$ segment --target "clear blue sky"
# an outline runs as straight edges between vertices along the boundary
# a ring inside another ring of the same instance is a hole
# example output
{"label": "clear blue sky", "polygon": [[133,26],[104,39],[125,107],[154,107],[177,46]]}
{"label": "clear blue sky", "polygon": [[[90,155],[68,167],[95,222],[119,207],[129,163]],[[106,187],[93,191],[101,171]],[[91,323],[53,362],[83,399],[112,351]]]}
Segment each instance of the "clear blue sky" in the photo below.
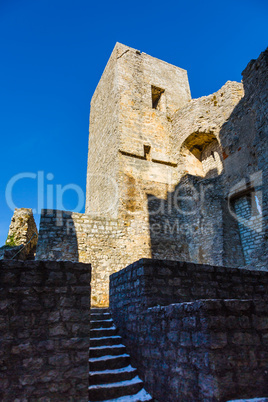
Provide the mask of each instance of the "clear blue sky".
{"label": "clear blue sky", "polygon": [[[0,131],[1,135],[0,184],[0,245],[4,244],[13,212],[7,204],[5,194],[6,186],[15,175],[27,173],[29,177],[15,182],[12,191],[12,201],[18,207],[37,208],[37,172],[44,172],[44,193],[46,197],[48,183],[55,194],[57,185],[75,184],[85,191],[90,100],[111,52],[117,41],[188,70],[192,97],[196,98],[216,91],[228,80],[241,81],[241,72],[252,58],[256,58],[267,47],[268,29],[268,5],[266,0],[184,1],[179,0],[155,1],[137,0],[133,2],[122,1],[56,0],[0,0]],[[68,189],[63,196],[64,208],[71,210],[76,207],[77,197],[74,191]]]}

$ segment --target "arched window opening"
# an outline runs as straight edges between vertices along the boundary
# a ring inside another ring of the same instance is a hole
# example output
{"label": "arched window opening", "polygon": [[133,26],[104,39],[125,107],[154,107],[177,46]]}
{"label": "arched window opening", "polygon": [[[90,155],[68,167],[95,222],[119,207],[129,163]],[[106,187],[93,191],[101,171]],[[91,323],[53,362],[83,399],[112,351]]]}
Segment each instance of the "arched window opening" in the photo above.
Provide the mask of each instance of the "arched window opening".
{"label": "arched window opening", "polygon": [[214,134],[210,133],[193,133],[183,143],[181,148],[181,152],[182,162],[186,173],[193,175],[202,177],[207,178],[211,178],[220,175],[223,169],[222,157],[221,153],[221,149],[217,139]]}

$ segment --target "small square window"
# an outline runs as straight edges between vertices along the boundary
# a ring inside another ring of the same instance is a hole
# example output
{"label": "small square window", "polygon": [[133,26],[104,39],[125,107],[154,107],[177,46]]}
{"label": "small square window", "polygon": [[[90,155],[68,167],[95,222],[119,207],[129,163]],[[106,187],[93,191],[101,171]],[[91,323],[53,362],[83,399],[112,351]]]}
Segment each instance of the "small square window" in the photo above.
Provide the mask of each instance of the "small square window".
{"label": "small square window", "polygon": [[164,89],[159,88],[154,86],[151,86],[152,98],[152,108],[164,111],[163,99]]}
{"label": "small square window", "polygon": [[144,145],[144,156],[146,160],[151,160],[151,154],[150,156],[151,152],[151,146],[149,145]]}

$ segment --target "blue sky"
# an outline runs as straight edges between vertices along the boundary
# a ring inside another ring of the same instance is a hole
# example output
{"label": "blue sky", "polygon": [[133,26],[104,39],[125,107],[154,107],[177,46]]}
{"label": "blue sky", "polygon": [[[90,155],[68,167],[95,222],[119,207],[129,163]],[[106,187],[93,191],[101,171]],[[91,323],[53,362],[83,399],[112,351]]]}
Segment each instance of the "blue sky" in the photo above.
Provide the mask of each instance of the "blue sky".
{"label": "blue sky", "polygon": [[[0,245],[4,244],[13,212],[12,206],[37,209],[38,191],[40,208],[41,204],[40,194],[44,194],[44,206],[46,207],[47,191],[52,191],[55,197],[57,186],[76,185],[85,193],[90,100],[111,52],[117,41],[188,70],[191,92],[194,98],[215,92],[228,80],[241,81],[241,72],[252,58],[256,58],[267,47],[268,29],[268,5],[266,0],[186,1],[146,1],[138,0],[134,2],[110,1],[92,2],[88,0],[0,0],[0,124],[1,142],[0,175]],[[75,191],[68,189],[63,196],[63,206],[68,210],[76,209],[78,198]],[[8,203],[5,195],[7,186],[9,194]],[[39,215],[34,215],[39,223]]]}

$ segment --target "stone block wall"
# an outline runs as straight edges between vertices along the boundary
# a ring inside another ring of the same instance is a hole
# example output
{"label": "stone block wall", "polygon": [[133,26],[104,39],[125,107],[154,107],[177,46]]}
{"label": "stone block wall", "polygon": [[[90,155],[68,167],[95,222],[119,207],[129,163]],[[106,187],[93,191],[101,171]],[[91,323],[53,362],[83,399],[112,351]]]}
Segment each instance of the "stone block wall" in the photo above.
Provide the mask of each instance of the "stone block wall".
{"label": "stone block wall", "polygon": [[[172,117],[172,124],[173,128],[171,138],[173,149],[177,149],[177,161],[180,174],[187,173],[202,177],[207,170],[207,162],[213,162],[214,166],[209,166],[208,174],[221,174],[223,199],[222,212],[224,218],[222,226],[223,230],[223,264],[227,266],[239,266],[248,265],[253,269],[257,267],[267,270],[267,228],[268,224],[267,163],[268,135],[267,131],[268,77],[268,48],[256,60],[252,60],[243,72],[243,83],[228,82],[218,91],[211,95],[192,100],[184,107],[179,109]],[[255,216],[251,213],[243,222],[226,201],[232,195],[244,197],[246,192],[252,199],[252,204],[256,195],[259,201],[259,217]],[[245,232],[250,227],[251,244],[245,240]],[[218,144],[216,152],[211,149],[212,143]],[[222,168],[216,163],[217,161],[222,163]],[[243,194],[238,193],[243,189]]]}
{"label": "stone block wall", "polygon": [[[238,166],[233,166],[233,171],[226,177],[225,172],[225,154],[222,148],[222,131],[227,119],[233,114],[236,107],[243,99],[244,91],[242,83],[228,81],[223,87],[213,94],[193,100],[175,113],[172,119],[173,130],[171,137],[173,148],[177,150],[177,159],[180,175],[190,174],[200,181],[201,177],[216,177],[210,184],[211,188],[210,194],[211,200],[207,198],[206,203],[209,212],[213,196],[217,194],[221,196],[221,204],[213,219],[214,224],[210,228],[211,221],[197,209],[195,215],[197,221],[201,221],[204,228],[207,228],[207,235],[212,234],[211,238],[202,235],[195,241],[195,248],[200,247],[201,251],[204,246],[211,244],[218,233],[221,233],[221,244],[214,247],[209,247],[210,252],[197,254],[195,259],[189,258],[188,261],[196,261],[203,263],[216,264],[237,267],[243,267],[245,263],[237,221],[234,216],[230,214],[230,209],[227,204],[228,192],[225,191],[226,181],[230,180]],[[235,129],[229,133],[229,141],[236,141]],[[211,258],[212,250],[218,253],[218,257],[221,261]],[[191,216],[186,216],[185,221],[191,224]],[[194,244],[191,239],[187,244]],[[196,237],[194,231],[192,237]]]}
{"label": "stone block wall", "polygon": [[145,383],[149,392],[159,401],[190,401],[195,402],[199,401],[224,402],[232,398],[250,398],[267,395],[268,370],[268,355],[267,351],[268,339],[268,314],[267,303],[260,300],[205,300],[188,303],[173,304],[163,307],[153,307],[144,312],[137,321],[135,330],[137,334],[135,354],[136,363],[143,374]]}
{"label": "stone block wall", "polygon": [[220,142],[220,132],[224,124],[233,112],[234,108],[240,101],[244,94],[243,83],[228,81],[218,91],[210,95],[196,99],[192,99],[187,105],[176,112],[172,117],[172,124],[173,128],[171,138],[173,147],[177,149],[179,159],[181,156],[179,152],[183,144],[191,135],[196,134],[196,139],[203,136],[204,141],[207,146],[211,142],[210,139],[212,135]]}
{"label": "stone block wall", "polygon": [[[247,265],[252,269],[267,269],[267,240],[268,212],[267,126],[267,51],[260,55],[257,61],[250,62],[243,74],[243,84],[229,81],[217,92],[209,96],[191,100],[186,71],[123,45],[117,43],[92,99],[90,125],[86,214],[64,213],[56,211],[44,214],[41,219],[37,259],[67,259],[92,263],[92,302],[94,306],[108,306],[109,275],[142,258],[152,258],[187,261],[223,266],[240,267]],[[249,192],[252,200],[257,194],[260,214],[251,220],[250,233],[239,217],[238,205],[240,188]],[[161,94],[158,107],[153,104],[153,97]],[[247,240],[249,233],[252,241]]]}
{"label": "stone block wall", "polygon": [[239,219],[238,224],[242,246],[246,265],[251,263],[252,254],[257,249],[262,247],[263,239],[263,221],[262,212],[259,204],[260,203],[256,204],[256,195],[251,198],[251,194],[250,194],[240,197],[234,201],[234,208],[235,212]]}
{"label": "stone block wall", "polygon": [[138,313],[150,307],[161,305],[168,305],[172,303],[188,302],[200,299],[225,299],[229,298],[238,299],[267,298],[268,294],[268,272],[206,265],[175,261],[165,260],[142,259],[132,264],[119,272],[113,274],[110,278],[110,307],[113,312],[114,318],[119,327],[125,332],[129,330],[132,331],[131,325],[132,317],[135,321]]}
{"label": "stone block wall", "polygon": [[[145,217],[141,220],[132,221],[95,217],[88,215],[64,211],[50,210],[43,210],[41,218],[36,258],[40,260],[66,260],[92,263],[92,306],[109,306],[109,276],[140,258],[163,258],[177,260],[179,256],[182,261],[193,260],[207,260],[211,263],[222,264],[222,255],[218,250],[221,246],[222,239],[220,226],[216,223],[222,221],[218,213],[221,201],[214,187],[210,199],[208,200],[209,191],[204,184],[204,199],[209,202],[203,207],[199,198],[198,204],[191,207],[196,210],[200,207],[210,223],[202,227],[202,222],[194,214],[190,216],[178,215],[176,210],[169,210],[169,202],[159,205],[159,200],[151,197],[148,201],[150,209],[159,208],[159,213]],[[198,189],[202,184],[193,182]],[[200,247],[201,237],[204,241]]]}
{"label": "stone block wall", "polygon": [[[117,83],[118,79],[117,74],[117,60],[118,54],[116,49],[112,54],[103,73],[98,85],[91,100],[90,125],[88,162],[87,179],[86,213],[102,216],[116,217],[117,209],[117,200],[115,196],[117,188],[115,180],[118,167],[118,160],[117,155],[119,147],[118,123],[119,103],[119,93]],[[125,51],[119,48],[118,53]]]}
{"label": "stone block wall", "polygon": [[221,184],[218,178],[200,181],[196,178],[188,176],[174,192],[170,192],[167,200],[156,197],[151,194],[147,194],[147,212],[138,216],[134,214],[132,218],[118,219],[54,210],[43,210],[40,223],[36,260],[63,260],[78,261],[92,264],[92,306],[109,306],[109,276],[137,260],[141,258],[149,258],[200,262],[220,265],[224,264],[222,251],[223,243],[221,205],[222,205],[221,190]]}
{"label": "stone block wall", "polygon": [[4,402],[10,402],[15,400],[32,401],[55,400],[81,401],[88,402],[88,352],[90,335],[90,285],[91,269],[89,264],[65,262],[39,261],[5,261],[0,261],[0,324],[1,328],[0,375],[0,399]]}
{"label": "stone block wall", "polygon": [[[129,179],[136,181],[137,191],[143,193],[147,186],[145,180],[139,184],[139,177],[147,171],[149,179],[149,186],[153,182],[155,188],[162,187],[160,182],[167,183],[166,173],[174,157],[169,139],[171,128],[170,116],[178,109],[186,104],[191,98],[187,74],[187,71],[117,42],[96,89],[91,102],[89,146],[87,181],[87,194],[86,213],[98,214],[104,216],[116,217],[118,213],[125,213],[125,202],[127,202],[125,188],[129,186]],[[153,87],[162,90],[162,110],[153,106]],[[158,180],[154,170],[155,166],[164,179]],[[131,168],[135,163],[135,169]]]}
{"label": "stone block wall", "polygon": [[8,236],[7,235],[6,245],[0,248],[0,259],[11,259],[13,258],[19,260],[34,259],[38,237],[38,232],[34,218],[32,210],[27,208],[16,208],[13,215],[9,229]]}
{"label": "stone block wall", "polygon": [[268,273],[264,272],[178,262],[143,259],[112,275],[110,279],[110,307],[113,318],[133,358],[133,364],[140,368],[142,376],[149,391],[157,400],[225,401],[231,398],[261,396],[267,389],[268,357],[267,353],[268,327],[268,312],[267,308],[268,292]]}
{"label": "stone block wall", "polygon": [[[36,258],[39,260],[67,260],[91,263],[92,267],[92,306],[109,306],[109,276],[113,273],[123,268],[137,259],[143,257],[150,257],[150,252],[142,247],[137,247],[137,242],[142,243],[147,239],[148,244],[148,236],[143,235],[146,233],[147,221],[141,222],[140,227],[130,226],[128,222],[118,220],[110,218],[93,217],[90,215],[54,210],[43,210],[40,223],[39,237]],[[136,243],[134,239],[138,239]]]}
{"label": "stone block wall", "polygon": [[[257,268],[267,269],[267,253],[268,201],[268,170],[267,166],[268,138],[268,123],[267,119],[268,97],[268,48],[256,60],[252,60],[242,73],[245,95],[236,106],[226,122],[222,127],[219,136],[224,157],[224,175],[223,182],[224,198],[237,197],[234,201],[242,203],[245,196],[250,197],[250,202],[253,206],[257,196],[259,207],[259,216],[253,213],[255,208],[251,208],[250,218],[243,224],[239,218],[239,212],[235,218],[240,224],[240,234],[247,265],[253,269]],[[245,241],[244,230],[251,229],[252,249],[248,248],[249,244]],[[228,254],[228,238],[234,238],[227,225],[224,229],[226,242],[225,249]],[[232,257],[228,255],[227,260]]]}
{"label": "stone block wall", "polygon": [[[161,199],[156,197],[148,196],[148,205],[149,215],[152,258],[157,259],[168,259],[215,265],[223,265],[223,234],[222,197],[221,178],[201,179],[191,175],[186,175],[176,187],[175,191],[169,193],[166,200]],[[239,258],[236,265],[239,266]]]}

